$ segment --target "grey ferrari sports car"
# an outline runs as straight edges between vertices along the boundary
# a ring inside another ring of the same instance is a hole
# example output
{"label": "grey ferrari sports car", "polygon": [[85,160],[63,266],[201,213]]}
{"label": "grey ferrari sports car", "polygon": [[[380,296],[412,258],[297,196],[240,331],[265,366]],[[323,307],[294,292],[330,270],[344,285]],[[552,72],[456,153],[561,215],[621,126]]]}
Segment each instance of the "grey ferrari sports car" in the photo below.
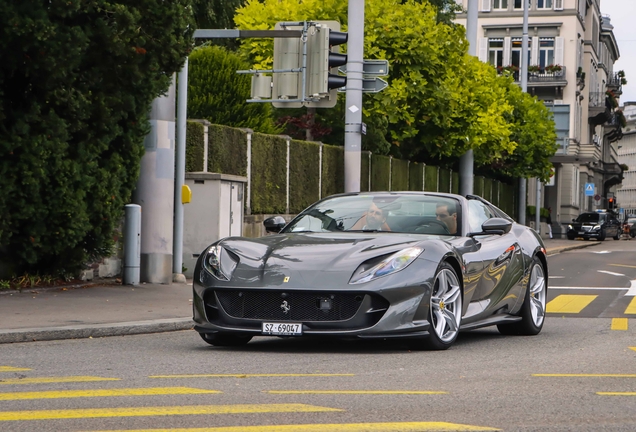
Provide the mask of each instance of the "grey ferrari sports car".
{"label": "grey ferrari sports car", "polygon": [[516,223],[500,209],[478,196],[417,192],[379,192],[335,195],[317,202],[286,224],[284,217],[276,216],[264,221],[266,231],[275,234],[253,239],[232,237],[216,241],[201,254],[194,270],[193,289],[193,316],[196,330],[207,343],[219,346],[247,344],[254,336],[304,337],[321,336],[377,339],[402,338],[415,348],[448,349],[456,339],[459,331],[494,325],[504,334],[537,335],[544,324],[548,274],[546,252],[542,240],[534,230]]}

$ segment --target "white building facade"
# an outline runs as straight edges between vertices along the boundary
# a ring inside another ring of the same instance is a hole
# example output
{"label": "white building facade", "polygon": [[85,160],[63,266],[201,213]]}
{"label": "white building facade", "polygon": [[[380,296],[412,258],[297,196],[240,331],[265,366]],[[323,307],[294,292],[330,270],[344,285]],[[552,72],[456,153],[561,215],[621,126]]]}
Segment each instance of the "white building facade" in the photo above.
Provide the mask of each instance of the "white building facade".
{"label": "white building facade", "polygon": [[[612,67],[620,55],[609,17],[601,15],[601,0],[529,0],[528,50],[527,54],[529,62],[527,91],[545,103],[553,112],[556,125],[558,152],[552,159],[555,174],[549,183],[541,186],[540,206],[552,209],[553,231],[557,237],[564,236],[566,225],[581,212],[607,207],[623,177],[618,159],[617,142],[623,136],[616,109],[621,92],[621,77]],[[519,84],[522,50],[523,0],[479,0],[477,51],[480,60],[491,64],[501,70],[510,69]],[[536,181],[531,179],[528,183],[527,205],[536,205]],[[466,13],[457,14],[456,23],[466,26]],[[585,190],[588,184],[594,184],[594,196],[587,196]],[[457,0],[466,11],[468,0]]]}

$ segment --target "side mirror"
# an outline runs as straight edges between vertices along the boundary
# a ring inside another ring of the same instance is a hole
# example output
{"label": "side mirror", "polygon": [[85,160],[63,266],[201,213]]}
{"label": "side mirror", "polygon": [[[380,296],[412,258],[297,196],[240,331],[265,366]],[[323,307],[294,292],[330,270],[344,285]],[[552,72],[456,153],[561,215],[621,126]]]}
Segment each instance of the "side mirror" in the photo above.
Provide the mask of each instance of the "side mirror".
{"label": "side mirror", "polygon": [[285,219],[281,216],[276,216],[265,219],[263,223],[267,233],[279,233],[286,224]]}
{"label": "side mirror", "polygon": [[484,233],[491,234],[505,234],[510,232],[512,226],[512,222],[508,220],[501,218],[492,218],[485,221],[482,225],[482,229]]}

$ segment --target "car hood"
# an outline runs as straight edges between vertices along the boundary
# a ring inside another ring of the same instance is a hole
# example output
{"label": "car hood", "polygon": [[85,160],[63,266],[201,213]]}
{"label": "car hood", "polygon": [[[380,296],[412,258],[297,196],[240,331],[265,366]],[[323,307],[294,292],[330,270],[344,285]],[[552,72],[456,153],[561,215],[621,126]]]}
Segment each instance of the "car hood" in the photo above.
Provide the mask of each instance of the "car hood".
{"label": "car hood", "polygon": [[416,245],[426,247],[426,243],[432,241],[445,242],[453,237],[448,237],[386,233],[332,233],[328,234],[306,233],[288,233],[268,236],[256,239],[236,238],[229,238],[220,242],[223,248],[237,256],[239,261],[231,281],[228,285],[265,285],[269,286],[284,285],[288,287],[315,287],[321,285],[346,284],[359,265],[369,259],[390,254],[408,247]]}

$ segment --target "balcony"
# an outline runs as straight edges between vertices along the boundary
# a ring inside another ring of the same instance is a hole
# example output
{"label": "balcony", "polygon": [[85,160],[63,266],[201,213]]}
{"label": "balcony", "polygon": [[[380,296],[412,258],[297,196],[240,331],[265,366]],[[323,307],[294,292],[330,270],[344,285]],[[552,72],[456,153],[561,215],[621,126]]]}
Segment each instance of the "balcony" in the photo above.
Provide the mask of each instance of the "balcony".
{"label": "balcony", "polygon": [[[566,66],[559,66],[560,70],[546,70],[547,68],[536,70],[532,70],[537,67],[530,66],[530,70],[528,73],[528,87],[563,87],[567,85],[566,72]],[[511,66],[506,67],[498,67],[497,69],[500,74],[509,74],[514,78],[515,82],[520,83],[521,75],[517,67]]]}
{"label": "balcony", "polygon": [[620,96],[622,93],[622,83],[625,77],[620,76],[620,71],[615,73],[611,74],[608,78],[606,85],[607,85],[607,89],[613,91],[616,96]]}

